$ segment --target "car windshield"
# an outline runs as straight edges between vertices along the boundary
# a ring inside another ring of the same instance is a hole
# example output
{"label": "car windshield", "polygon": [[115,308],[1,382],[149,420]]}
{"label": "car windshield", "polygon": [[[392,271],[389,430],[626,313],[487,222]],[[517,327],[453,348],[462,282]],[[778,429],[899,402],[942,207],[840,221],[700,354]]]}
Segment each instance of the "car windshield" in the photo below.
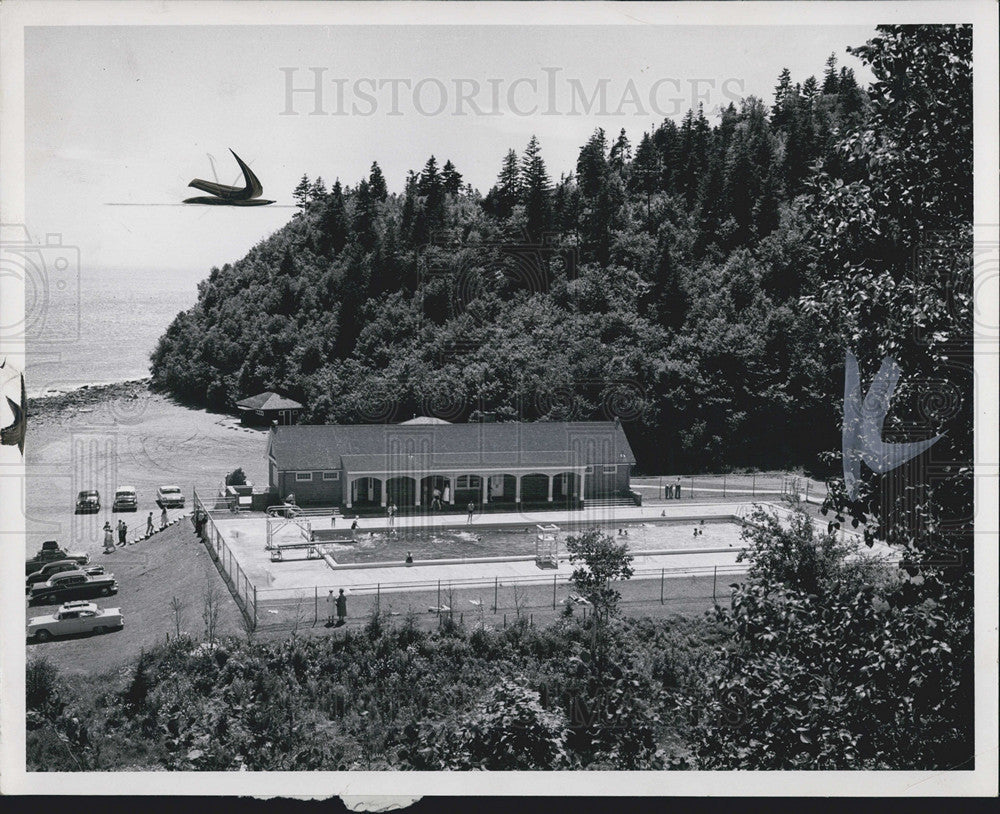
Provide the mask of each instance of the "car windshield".
{"label": "car windshield", "polygon": [[180,489],[177,487],[162,487],[161,490],[164,494],[176,494],[180,492]]}

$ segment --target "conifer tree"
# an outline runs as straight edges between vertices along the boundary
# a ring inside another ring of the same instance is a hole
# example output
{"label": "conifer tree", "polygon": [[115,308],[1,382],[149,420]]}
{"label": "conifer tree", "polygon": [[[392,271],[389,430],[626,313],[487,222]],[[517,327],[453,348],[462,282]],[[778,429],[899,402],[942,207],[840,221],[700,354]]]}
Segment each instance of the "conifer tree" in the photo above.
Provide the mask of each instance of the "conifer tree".
{"label": "conifer tree", "polygon": [[301,212],[304,212],[309,202],[311,191],[311,184],[306,174],[303,175],[293,192],[293,199]]}
{"label": "conifer tree", "polygon": [[526,148],[521,164],[520,186],[522,203],[524,204],[527,224],[526,228],[530,238],[538,240],[551,228],[551,208],[550,201],[551,187],[549,177],[543,160],[540,155],[540,147],[536,138],[533,134]]}
{"label": "conifer tree", "polygon": [[447,160],[442,170],[441,174],[444,191],[449,194],[457,194],[461,191],[462,185],[462,176],[457,170],[451,161]]}
{"label": "conifer tree", "polygon": [[373,162],[371,166],[368,182],[372,199],[378,202],[384,202],[388,195],[386,182],[382,172],[377,162]]}

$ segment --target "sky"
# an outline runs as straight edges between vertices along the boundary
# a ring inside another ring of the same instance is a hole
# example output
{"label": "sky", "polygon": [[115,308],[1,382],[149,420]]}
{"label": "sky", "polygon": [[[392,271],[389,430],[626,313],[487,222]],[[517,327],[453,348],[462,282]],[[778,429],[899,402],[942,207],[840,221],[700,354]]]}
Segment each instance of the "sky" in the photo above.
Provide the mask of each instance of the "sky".
{"label": "sky", "polygon": [[[701,101],[708,115],[745,95],[758,95],[770,103],[779,72],[787,66],[796,82],[821,73],[831,52],[865,84],[872,79],[867,67],[845,51],[874,35],[872,26],[813,26],[803,27],[715,27],[618,26],[612,27],[225,26],[40,27],[26,29],[27,227],[33,236],[60,233],[63,245],[78,248],[81,268],[90,275],[129,268],[142,275],[171,274],[200,280],[211,267],[236,260],[292,217],[292,189],[303,174],[354,186],[378,160],[392,191],[401,191],[408,169],[420,170],[429,156],[452,161],[467,181],[485,194],[495,180],[503,156],[510,147],[521,153],[532,135],[537,135],[551,176],[572,172],[579,149],[597,126],[614,136],[623,127],[633,143],[666,117],[677,119]],[[230,147],[254,169],[275,206],[238,208],[179,205],[185,197],[202,194],[186,186],[193,177],[243,184]]]}

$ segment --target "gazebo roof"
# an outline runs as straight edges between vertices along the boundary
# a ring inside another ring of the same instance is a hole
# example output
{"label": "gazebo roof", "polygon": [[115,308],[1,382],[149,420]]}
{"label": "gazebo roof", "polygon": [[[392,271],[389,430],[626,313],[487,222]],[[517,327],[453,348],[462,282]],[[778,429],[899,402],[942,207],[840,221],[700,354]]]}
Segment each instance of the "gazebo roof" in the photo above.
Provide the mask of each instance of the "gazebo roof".
{"label": "gazebo roof", "polygon": [[297,402],[270,391],[266,391],[257,395],[238,401],[236,405],[239,409],[250,410],[279,410],[300,409],[304,406]]}

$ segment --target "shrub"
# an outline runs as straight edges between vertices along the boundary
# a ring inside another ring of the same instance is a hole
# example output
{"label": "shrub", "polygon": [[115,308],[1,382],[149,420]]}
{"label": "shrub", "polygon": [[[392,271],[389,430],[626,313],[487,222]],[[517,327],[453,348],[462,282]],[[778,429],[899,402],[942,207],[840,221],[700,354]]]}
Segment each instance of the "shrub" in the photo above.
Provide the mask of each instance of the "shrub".
{"label": "shrub", "polygon": [[225,479],[225,484],[228,486],[238,486],[245,485],[247,482],[246,474],[242,468],[237,468],[227,475]]}

